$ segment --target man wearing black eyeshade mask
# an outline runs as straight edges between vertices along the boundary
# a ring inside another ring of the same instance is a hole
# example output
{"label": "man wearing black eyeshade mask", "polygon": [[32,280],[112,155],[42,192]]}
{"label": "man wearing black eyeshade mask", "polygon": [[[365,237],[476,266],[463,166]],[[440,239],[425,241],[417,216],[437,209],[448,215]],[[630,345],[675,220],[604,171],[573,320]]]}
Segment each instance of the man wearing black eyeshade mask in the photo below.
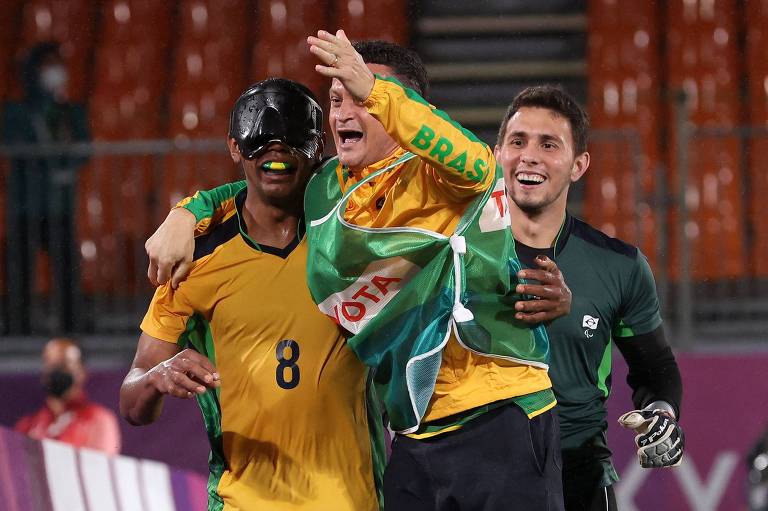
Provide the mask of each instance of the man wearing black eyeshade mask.
{"label": "man wearing black eyeshade mask", "polygon": [[160,415],[165,396],[198,400],[211,445],[208,511],[269,509],[294,510],[376,511],[384,505],[377,491],[382,476],[384,455],[383,430],[376,401],[370,396],[368,370],[354,355],[337,326],[318,310],[310,296],[306,275],[307,255],[303,203],[306,185],[322,155],[322,111],[312,93],[302,85],[286,79],[272,78],[253,85],[236,101],[231,114],[228,148],[233,161],[244,172],[246,187],[237,189],[215,228],[195,239],[189,277],[176,288],[168,284],[158,287],[143,321],[135,361],[120,390],[120,413],[133,425],[151,424]]}
{"label": "man wearing black eyeshade mask", "polygon": [[116,454],[120,452],[121,437],[115,414],[106,408],[89,401],[84,391],[84,386],[87,374],[82,360],[80,347],[72,340],[64,338],[54,338],[46,344],[42,354],[43,363],[42,382],[47,394],[44,406],[35,413],[21,419],[15,426],[16,430],[37,439],[49,438],[72,444],[78,447],[85,447],[104,451],[110,454]]}

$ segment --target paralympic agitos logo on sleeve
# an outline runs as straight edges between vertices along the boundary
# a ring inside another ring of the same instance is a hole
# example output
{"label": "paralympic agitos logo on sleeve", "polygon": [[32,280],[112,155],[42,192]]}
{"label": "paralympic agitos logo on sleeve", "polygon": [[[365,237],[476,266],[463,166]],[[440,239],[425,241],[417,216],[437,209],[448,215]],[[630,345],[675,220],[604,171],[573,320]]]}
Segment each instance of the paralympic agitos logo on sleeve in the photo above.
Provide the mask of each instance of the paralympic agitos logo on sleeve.
{"label": "paralympic agitos logo on sleeve", "polygon": [[351,285],[342,291],[332,294],[318,305],[320,311],[329,316],[341,326],[353,334],[359,333],[365,325],[377,315],[418,272],[420,268],[409,261],[400,257],[375,261],[368,265],[360,277]]}

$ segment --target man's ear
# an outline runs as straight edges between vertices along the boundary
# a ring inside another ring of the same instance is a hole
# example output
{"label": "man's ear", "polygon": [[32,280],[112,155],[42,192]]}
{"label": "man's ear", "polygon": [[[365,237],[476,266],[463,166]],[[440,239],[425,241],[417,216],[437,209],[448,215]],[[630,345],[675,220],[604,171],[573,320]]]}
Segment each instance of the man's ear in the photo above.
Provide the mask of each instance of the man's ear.
{"label": "man's ear", "polygon": [[571,182],[575,182],[579,180],[587,170],[589,166],[590,162],[590,156],[588,152],[584,152],[575,158],[574,162],[572,166],[570,178]]}
{"label": "man's ear", "polygon": [[494,156],[497,162],[499,161],[500,157],[500,148],[498,144],[494,146]]}
{"label": "man's ear", "polygon": [[241,155],[235,139],[231,137],[227,138],[227,143],[231,158],[235,164],[239,163],[241,160]]}

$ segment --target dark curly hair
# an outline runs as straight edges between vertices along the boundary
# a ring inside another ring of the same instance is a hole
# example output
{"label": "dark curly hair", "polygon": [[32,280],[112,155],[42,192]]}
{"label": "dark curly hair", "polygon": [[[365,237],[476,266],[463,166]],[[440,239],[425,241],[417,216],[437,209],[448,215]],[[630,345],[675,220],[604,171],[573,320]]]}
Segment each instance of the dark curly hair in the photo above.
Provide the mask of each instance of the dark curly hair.
{"label": "dark curly hair", "polygon": [[585,110],[579,105],[573,97],[557,86],[551,85],[542,85],[529,87],[521,91],[512,101],[500,126],[497,138],[497,145],[501,145],[506,134],[507,125],[510,118],[520,109],[524,107],[534,107],[548,109],[567,119],[570,125],[576,155],[586,152],[590,122]]}

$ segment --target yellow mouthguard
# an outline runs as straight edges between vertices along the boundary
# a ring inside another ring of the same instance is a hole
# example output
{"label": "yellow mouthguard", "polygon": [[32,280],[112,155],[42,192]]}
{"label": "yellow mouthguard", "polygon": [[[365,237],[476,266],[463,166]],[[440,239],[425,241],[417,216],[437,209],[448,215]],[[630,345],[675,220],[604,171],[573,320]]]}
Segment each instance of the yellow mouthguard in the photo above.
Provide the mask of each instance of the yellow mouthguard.
{"label": "yellow mouthguard", "polygon": [[262,164],[262,168],[269,170],[288,170],[292,167],[290,163],[280,162],[269,161]]}

